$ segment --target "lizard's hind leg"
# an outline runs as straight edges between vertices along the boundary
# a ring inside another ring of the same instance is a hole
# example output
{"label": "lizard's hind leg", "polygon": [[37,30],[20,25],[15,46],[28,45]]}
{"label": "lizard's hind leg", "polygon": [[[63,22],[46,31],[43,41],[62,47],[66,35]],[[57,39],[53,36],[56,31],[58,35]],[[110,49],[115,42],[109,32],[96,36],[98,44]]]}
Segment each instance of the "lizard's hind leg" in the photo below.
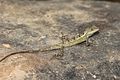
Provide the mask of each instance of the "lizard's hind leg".
{"label": "lizard's hind leg", "polygon": [[50,59],[56,58],[59,59],[64,56],[64,44],[66,40],[67,40],[69,39],[65,37],[67,36],[62,33],[64,32],[61,32],[60,38],[62,41],[61,45],[62,43],[62,45],[60,49],[60,53],[53,55],[54,56]]}

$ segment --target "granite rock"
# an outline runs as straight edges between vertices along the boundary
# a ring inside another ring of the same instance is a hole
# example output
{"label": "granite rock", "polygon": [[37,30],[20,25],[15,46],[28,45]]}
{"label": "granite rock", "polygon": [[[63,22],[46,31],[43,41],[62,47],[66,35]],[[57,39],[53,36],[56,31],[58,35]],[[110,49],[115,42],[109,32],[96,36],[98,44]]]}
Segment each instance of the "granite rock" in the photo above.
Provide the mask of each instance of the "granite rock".
{"label": "granite rock", "polygon": [[[85,29],[94,25],[98,27],[101,30],[90,38],[90,45],[88,46],[84,43],[79,44],[71,47],[65,48],[62,50],[58,50],[42,52],[18,54],[10,56],[3,60],[0,64],[0,80],[120,80],[120,13],[120,3],[115,3],[102,1],[90,1],[68,0],[0,0],[0,59],[9,54],[13,52],[28,50],[43,49],[52,45],[62,42],[61,38],[61,31],[69,40],[78,34],[82,34]],[[63,56],[54,57],[52,56],[63,53]]]}

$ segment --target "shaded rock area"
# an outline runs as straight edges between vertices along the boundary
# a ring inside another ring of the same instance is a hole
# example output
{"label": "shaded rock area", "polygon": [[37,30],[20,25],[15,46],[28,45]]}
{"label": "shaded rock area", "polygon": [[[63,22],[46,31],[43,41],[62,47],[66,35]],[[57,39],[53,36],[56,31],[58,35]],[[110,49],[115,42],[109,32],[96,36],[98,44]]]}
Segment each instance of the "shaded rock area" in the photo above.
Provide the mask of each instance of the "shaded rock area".
{"label": "shaded rock area", "polygon": [[[120,3],[114,3],[102,1],[90,1],[68,0],[0,0],[0,59],[9,54],[13,52],[28,50],[43,49],[58,43],[62,42],[61,37],[62,32],[66,38],[70,39],[78,34],[82,34],[85,29],[94,25],[100,29],[98,33],[94,34],[89,40],[90,44],[88,47],[85,42],[74,46],[65,48],[63,49],[43,52],[31,53],[18,54],[10,56],[0,62],[0,80],[120,80]],[[54,55],[63,53],[63,56],[58,56],[54,57]]]}

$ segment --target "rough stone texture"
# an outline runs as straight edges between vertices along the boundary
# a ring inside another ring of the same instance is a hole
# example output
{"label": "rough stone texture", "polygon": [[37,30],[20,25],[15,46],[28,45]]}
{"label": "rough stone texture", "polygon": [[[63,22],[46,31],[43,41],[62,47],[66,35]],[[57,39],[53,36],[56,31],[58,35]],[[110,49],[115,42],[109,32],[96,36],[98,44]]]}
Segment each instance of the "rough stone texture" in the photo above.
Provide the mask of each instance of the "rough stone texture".
{"label": "rough stone texture", "polygon": [[[62,32],[66,37],[71,38],[77,35],[78,33],[82,33],[86,27],[90,27],[92,25],[96,25],[101,30],[96,34],[90,38],[90,46],[86,46],[84,43],[67,48],[64,49],[64,51],[59,50],[53,51],[41,52],[33,54],[29,53],[22,54],[18,54],[11,56],[0,62],[0,80],[120,80],[120,3],[115,3],[95,1],[90,1],[68,0],[0,0],[0,59],[5,56],[13,52],[24,50],[38,49],[41,48],[41,49],[61,42],[60,36]],[[59,54],[64,52],[64,56],[57,58],[52,58],[55,54]]]}

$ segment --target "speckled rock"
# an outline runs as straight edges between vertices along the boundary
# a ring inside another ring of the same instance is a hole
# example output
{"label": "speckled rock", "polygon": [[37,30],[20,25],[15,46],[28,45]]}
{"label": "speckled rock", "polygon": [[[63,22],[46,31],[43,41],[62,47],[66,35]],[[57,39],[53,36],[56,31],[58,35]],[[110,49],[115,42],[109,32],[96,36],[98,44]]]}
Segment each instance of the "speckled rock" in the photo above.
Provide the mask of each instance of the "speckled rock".
{"label": "speckled rock", "polygon": [[[78,34],[82,34],[85,29],[94,25],[98,27],[101,30],[90,38],[90,45],[87,47],[85,43],[62,49],[64,50],[58,50],[42,52],[18,54],[10,56],[4,59],[0,64],[0,80],[120,80],[120,13],[120,4],[116,3],[95,1],[90,1],[68,0],[0,0],[0,59],[9,54],[13,52],[28,50],[43,49],[52,45],[62,42],[61,37],[62,32],[66,38],[70,39]],[[60,54],[63,53],[63,56],[52,57],[57,54]]]}

